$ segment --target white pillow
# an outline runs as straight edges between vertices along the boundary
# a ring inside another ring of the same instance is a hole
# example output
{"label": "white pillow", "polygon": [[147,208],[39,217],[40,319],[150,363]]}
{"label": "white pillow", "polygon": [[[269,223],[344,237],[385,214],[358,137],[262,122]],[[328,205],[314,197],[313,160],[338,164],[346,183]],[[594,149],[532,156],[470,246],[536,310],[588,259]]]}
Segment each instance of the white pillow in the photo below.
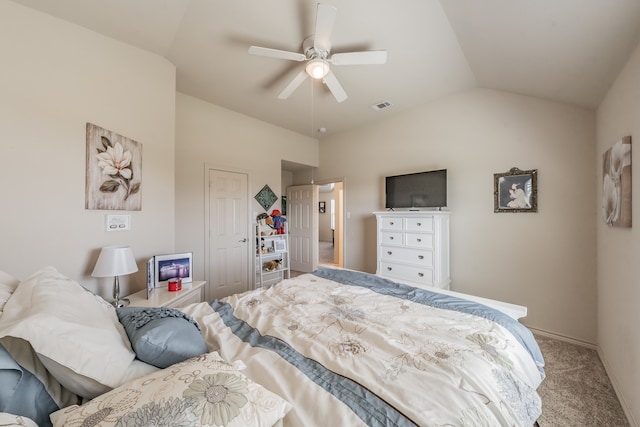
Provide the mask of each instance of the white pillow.
{"label": "white pillow", "polygon": [[114,308],[108,303],[51,267],[47,267],[35,273],[20,284],[6,304],[0,320],[0,342],[17,362],[36,375],[47,386],[34,359],[34,353],[47,370],[65,389],[85,398],[91,398],[120,385],[135,356],[126,337],[126,333],[118,321]]}
{"label": "white pillow", "polygon": [[38,427],[34,421],[27,417],[12,414],[4,412],[0,412],[0,426],[17,427]]}
{"label": "white pillow", "polygon": [[13,293],[17,287],[20,282],[18,279],[0,270],[0,314],[3,311],[5,304],[9,298]]}
{"label": "white pillow", "polygon": [[153,420],[154,424],[170,426],[176,425],[187,426],[223,425],[229,427],[272,426],[282,419],[292,408],[291,404],[249,379],[220,357],[217,352],[211,352],[185,361],[137,379],[92,400],[81,406],[74,405],[52,413],[50,418],[54,425],[99,425],[104,427],[118,425],[132,425],[145,420]]}

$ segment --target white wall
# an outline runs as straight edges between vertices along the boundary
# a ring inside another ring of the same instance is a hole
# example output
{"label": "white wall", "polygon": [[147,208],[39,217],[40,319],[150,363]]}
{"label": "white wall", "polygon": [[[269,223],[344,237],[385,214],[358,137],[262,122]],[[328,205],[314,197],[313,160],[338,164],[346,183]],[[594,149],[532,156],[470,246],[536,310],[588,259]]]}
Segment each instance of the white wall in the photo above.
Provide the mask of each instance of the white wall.
{"label": "white wall", "polygon": [[[640,208],[638,202],[640,198],[640,156],[640,61],[640,44],[624,68],[597,111],[597,148],[594,168],[597,172],[597,187],[596,209],[598,213],[596,222],[598,247],[597,265],[598,269],[598,345],[600,355],[617,390],[629,417],[635,425],[640,425],[640,335],[637,328],[640,323],[640,248]],[[632,135],[632,186],[632,228],[617,228],[604,225],[601,214],[602,180],[602,155],[618,140],[625,135]]]}
{"label": "white wall", "polygon": [[[42,267],[52,265],[68,276],[111,300],[113,280],[94,280],[90,275],[100,248],[112,244],[131,245],[138,260],[139,268],[144,270],[146,258],[160,251],[172,251],[174,241],[174,163],[175,67],[162,58],[13,3],[4,0],[0,5],[0,51],[3,55],[0,70],[0,194],[1,205],[0,238],[0,269],[23,278]],[[131,212],[132,228],[131,232],[110,233],[104,232],[105,214],[115,212],[85,210],[86,122],[91,122],[142,143],[142,211]],[[145,273],[141,271],[122,280],[122,294],[144,287]]]}
{"label": "white wall", "polygon": [[[451,212],[451,259],[452,289],[528,306],[529,314],[524,323],[539,329],[591,343],[596,341],[596,240],[593,222],[596,215],[595,196],[595,114],[590,111],[534,98],[487,90],[474,90],[452,96],[379,122],[366,128],[346,133],[321,141],[318,181],[344,175],[346,211],[350,213],[350,219],[346,219],[346,267],[374,272],[376,252],[375,219],[371,212],[384,209],[384,177],[388,175],[444,168],[448,169],[448,199]],[[507,171],[513,167],[524,169],[538,169],[539,213],[493,213],[493,174]]]}
{"label": "white wall", "polygon": [[[279,198],[282,194],[281,160],[317,166],[319,156],[317,140],[284,129],[234,112],[178,92],[176,107],[176,246],[177,250],[193,252],[194,272],[196,280],[205,279],[205,262],[204,255],[205,237],[204,178],[205,164],[242,171],[249,173],[252,220],[264,210],[253,197],[266,183]],[[268,210],[280,209],[280,200]]]}

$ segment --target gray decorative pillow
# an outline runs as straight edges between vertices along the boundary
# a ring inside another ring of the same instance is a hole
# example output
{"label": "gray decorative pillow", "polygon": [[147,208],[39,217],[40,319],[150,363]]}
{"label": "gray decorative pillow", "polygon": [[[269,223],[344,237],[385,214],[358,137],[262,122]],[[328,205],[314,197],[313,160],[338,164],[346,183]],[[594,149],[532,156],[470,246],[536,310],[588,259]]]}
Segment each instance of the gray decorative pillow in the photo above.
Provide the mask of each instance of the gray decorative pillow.
{"label": "gray decorative pillow", "polygon": [[191,358],[208,352],[204,339],[196,322],[189,316],[179,310],[161,307],[157,308],[127,307],[119,307],[116,311],[121,324],[125,329],[137,358],[159,368],[164,368]]}

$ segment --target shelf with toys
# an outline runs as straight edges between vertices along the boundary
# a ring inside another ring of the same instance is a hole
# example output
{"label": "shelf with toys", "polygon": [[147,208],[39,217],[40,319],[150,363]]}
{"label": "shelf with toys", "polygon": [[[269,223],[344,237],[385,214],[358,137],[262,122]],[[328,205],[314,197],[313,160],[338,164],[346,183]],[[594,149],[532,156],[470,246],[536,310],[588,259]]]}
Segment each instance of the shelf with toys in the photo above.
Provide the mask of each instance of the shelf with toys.
{"label": "shelf with toys", "polygon": [[271,215],[265,213],[258,215],[255,227],[256,244],[255,265],[255,288],[263,287],[272,285],[286,278],[290,278],[290,269],[289,244],[285,217],[280,214],[280,211],[274,210]]}

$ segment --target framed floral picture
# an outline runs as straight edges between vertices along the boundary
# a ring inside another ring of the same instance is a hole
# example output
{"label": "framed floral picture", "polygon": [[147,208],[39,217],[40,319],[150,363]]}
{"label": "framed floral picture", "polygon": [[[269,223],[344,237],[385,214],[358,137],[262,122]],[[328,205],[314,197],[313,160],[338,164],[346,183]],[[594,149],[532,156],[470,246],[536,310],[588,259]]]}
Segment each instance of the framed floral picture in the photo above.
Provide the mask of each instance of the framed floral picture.
{"label": "framed floral picture", "polygon": [[91,123],[86,123],[86,187],[85,208],[93,210],[115,210],[136,211],[141,210],[141,181],[142,159],[142,145],[131,139]]}
{"label": "framed floral picture", "polygon": [[537,170],[530,170],[524,171],[514,167],[509,172],[494,174],[494,212],[511,212],[515,213],[520,212],[537,212]]}
{"label": "framed floral picture", "polygon": [[632,227],[632,197],[631,186],[632,182],[631,171],[631,136],[625,136],[619,140],[609,149],[603,155],[603,180],[602,211],[604,223],[611,226],[624,227]]}

